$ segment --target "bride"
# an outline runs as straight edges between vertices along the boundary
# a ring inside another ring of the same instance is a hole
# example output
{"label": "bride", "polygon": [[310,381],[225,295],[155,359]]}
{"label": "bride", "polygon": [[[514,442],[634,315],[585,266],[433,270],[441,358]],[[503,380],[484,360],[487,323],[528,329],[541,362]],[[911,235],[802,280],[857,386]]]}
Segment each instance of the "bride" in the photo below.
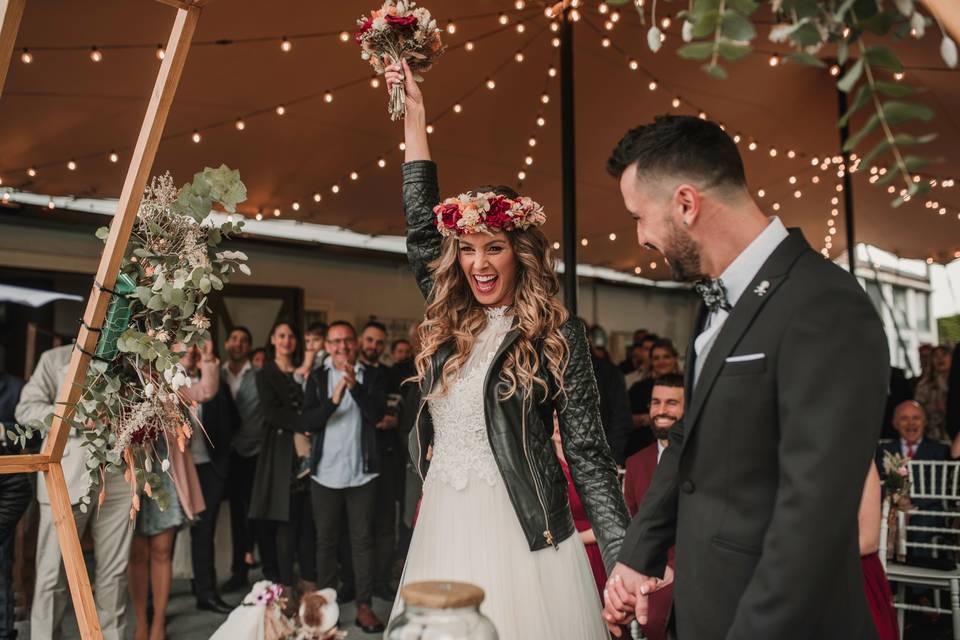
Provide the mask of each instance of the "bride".
{"label": "bride", "polygon": [[406,64],[386,70],[387,89],[402,81],[406,89],[405,162],[403,166],[403,200],[406,214],[408,258],[428,305],[419,332],[422,348],[416,359],[417,380],[422,397],[415,422],[416,444],[410,444],[419,475],[425,478],[423,497],[402,581],[453,580],[474,583],[487,592],[482,610],[494,623],[502,640],[548,637],[604,640],[608,638],[592,573],[568,506],[566,479],[552,447],[553,414],[558,413],[566,459],[608,566],[614,565],[628,520],[613,461],[600,422],[597,389],[583,323],[570,318],[556,298],[559,286],[545,235],[537,228],[546,221],[540,205],[506,187],[483,187],[440,203],[436,167],[429,157],[422,93]]}

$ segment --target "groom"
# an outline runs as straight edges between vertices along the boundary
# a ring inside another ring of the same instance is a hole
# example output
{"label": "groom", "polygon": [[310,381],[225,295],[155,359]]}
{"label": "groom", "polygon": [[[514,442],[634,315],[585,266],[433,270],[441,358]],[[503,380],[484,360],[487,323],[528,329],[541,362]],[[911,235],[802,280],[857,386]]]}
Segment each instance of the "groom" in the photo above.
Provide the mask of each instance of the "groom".
{"label": "groom", "polygon": [[704,299],[687,353],[685,418],[671,429],[670,439],[641,508],[628,529],[618,562],[606,587],[604,617],[616,636],[634,615],[644,622],[647,595],[661,586],[669,547],[677,546],[671,633],[680,640],[836,639],[857,640],[877,637],[865,599],[858,544],[858,506],[882,420],[889,373],[887,343],[880,320],[856,279],[812,250],[798,229],[787,230],[778,218],[768,218],[750,197],[738,148],[718,125],[694,117],[666,116],[626,133],[608,161],[608,171],[618,178],[625,204],[636,222],[638,242],[664,254],[677,280],[694,282]]}

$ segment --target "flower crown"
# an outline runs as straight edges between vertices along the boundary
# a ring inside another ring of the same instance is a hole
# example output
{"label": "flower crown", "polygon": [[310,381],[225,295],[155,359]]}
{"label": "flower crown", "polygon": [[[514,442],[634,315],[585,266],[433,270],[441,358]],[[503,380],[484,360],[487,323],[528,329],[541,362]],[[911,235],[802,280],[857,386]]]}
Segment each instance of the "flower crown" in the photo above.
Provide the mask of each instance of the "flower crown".
{"label": "flower crown", "polygon": [[448,198],[432,209],[436,216],[436,225],[442,236],[461,235],[482,232],[490,234],[500,231],[524,230],[528,228],[545,224],[546,218],[542,206],[527,196],[514,199],[491,192],[474,193],[468,192],[453,198]]}

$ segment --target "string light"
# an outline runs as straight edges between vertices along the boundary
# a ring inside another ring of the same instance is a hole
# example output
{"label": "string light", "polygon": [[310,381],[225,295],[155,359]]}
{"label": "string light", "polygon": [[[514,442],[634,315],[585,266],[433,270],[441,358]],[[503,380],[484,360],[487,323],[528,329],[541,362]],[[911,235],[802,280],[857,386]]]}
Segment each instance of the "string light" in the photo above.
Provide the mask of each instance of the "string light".
{"label": "string light", "polygon": [[52,198],[48,201],[47,206],[47,208],[51,210],[52,210],[55,208],[55,204]]}
{"label": "string light", "polygon": [[546,93],[545,93],[541,95],[541,102],[544,104],[548,104],[550,100],[550,96]]}
{"label": "string light", "polygon": [[639,276],[642,272],[642,270],[640,266],[636,266],[634,269],[634,273]]}
{"label": "string light", "polygon": [[255,218],[257,221],[261,221],[263,220],[263,216],[261,212],[257,212],[255,216]]}
{"label": "string light", "polygon": [[33,62],[34,58],[33,54],[26,47],[22,51],[20,58],[21,62],[25,64],[30,64]]}
{"label": "string light", "polygon": [[379,88],[380,84],[380,81],[378,77],[375,76],[371,78],[370,82],[370,86],[375,89]]}
{"label": "string light", "polygon": [[537,141],[535,137],[530,137],[528,141],[528,145],[531,147],[535,147],[537,143]]}
{"label": "string light", "polygon": [[73,171],[77,169],[77,164],[72,158],[67,164],[67,166],[68,170]]}
{"label": "string light", "polygon": [[558,242],[554,242],[552,246],[554,250],[559,250],[560,248],[560,243]]}
{"label": "string light", "polygon": [[509,21],[509,19],[507,15],[503,13],[501,13],[498,18],[499,24],[503,25],[507,25]]}
{"label": "string light", "polygon": [[158,44],[156,50],[155,54],[157,59],[161,61],[165,58],[165,51],[164,47],[160,44]]}
{"label": "string light", "polygon": [[434,125],[430,124],[426,126],[426,131],[428,134],[432,134],[435,130]]}
{"label": "string light", "polygon": [[468,40],[465,44],[465,50],[469,52],[473,51],[475,46],[473,42]]}
{"label": "string light", "polygon": [[802,193],[800,190],[796,190],[793,195],[796,199],[800,199],[802,197]]}
{"label": "string light", "polygon": [[582,246],[586,247],[589,243],[589,240],[586,238],[582,238],[580,242]]}
{"label": "string light", "polygon": [[649,82],[648,87],[650,91],[654,91],[656,90],[658,86],[657,82],[653,80]]}
{"label": "string light", "polygon": [[448,34],[452,34],[451,35],[456,33],[456,26],[455,24],[451,19],[446,26],[446,30]]}
{"label": "string light", "polygon": [[829,71],[830,75],[834,77],[838,76],[840,72],[840,67],[835,64],[830,66]]}
{"label": "string light", "polygon": [[34,177],[37,175],[37,171],[35,167],[32,167],[28,168],[27,173],[29,177]]}
{"label": "string light", "polygon": [[98,63],[102,61],[103,55],[101,51],[95,46],[91,48],[90,58],[93,62]]}
{"label": "string light", "polygon": [[607,3],[605,2],[601,2],[598,7],[598,10],[600,14],[605,15],[609,12],[609,7]]}
{"label": "string light", "polygon": [[748,145],[748,149],[751,151],[755,151],[757,148],[757,144],[755,141],[751,141]]}
{"label": "string light", "polygon": [[635,71],[639,68],[639,64],[636,60],[632,59],[630,59],[628,63],[628,65],[630,69]]}
{"label": "string light", "polygon": [[453,106],[453,111],[458,114],[462,112],[462,108],[463,109],[461,104],[458,103]]}
{"label": "string light", "polygon": [[522,170],[517,173],[518,180],[522,181],[526,179],[526,172]]}
{"label": "string light", "polygon": [[349,41],[350,39],[350,34],[346,31],[341,31],[339,35],[339,39],[343,42],[345,43]]}
{"label": "string light", "polygon": [[557,48],[559,47],[561,43],[560,38],[556,37],[552,39],[551,43],[553,47]]}
{"label": "string light", "polygon": [[548,75],[551,79],[557,75],[557,71],[555,67],[551,66],[548,69]]}
{"label": "string light", "polygon": [[669,28],[671,24],[671,20],[669,16],[665,16],[661,21],[661,25],[663,29],[667,29]]}
{"label": "string light", "polygon": [[295,211],[299,211],[300,207],[300,206],[299,202],[296,202],[296,201],[292,203],[291,208]]}
{"label": "string light", "polygon": [[601,45],[605,48],[611,47],[610,46],[612,41],[608,38],[604,37],[601,41]]}
{"label": "string light", "polygon": [[681,101],[679,98],[675,97],[671,102],[673,108],[679,108],[681,105]]}
{"label": "string light", "polygon": [[779,65],[780,61],[780,59],[778,55],[774,54],[775,55],[771,55],[768,62],[770,67],[775,67]]}
{"label": "string light", "polygon": [[545,118],[541,116],[539,116],[536,121],[536,124],[540,127],[541,127],[545,126],[546,122]]}
{"label": "string light", "polygon": [[779,211],[781,207],[780,203],[778,202],[774,202],[772,205],[772,209],[775,211]]}
{"label": "string light", "polygon": [[550,24],[550,28],[551,32],[555,33],[559,32],[560,27],[558,22],[554,21],[553,20]]}
{"label": "string light", "polygon": [[385,168],[386,166],[386,161],[383,157],[379,158],[377,163],[379,168]]}
{"label": "string light", "polygon": [[399,150],[401,151],[405,151],[406,147],[405,142],[400,142],[399,145]]}
{"label": "string light", "polygon": [[604,22],[604,28],[609,31],[614,29],[614,22],[608,20]]}
{"label": "string light", "polygon": [[201,135],[198,130],[194,130],[194,131],[192,135],[192,141],[195,143],[200,143],[201,139]]}
{"label": "string light", "polygon": [[339,194],[340,190],[340,186],[338,184],[334,184],[331,188],[331,192],[335,194]]}
{"label": "string light", "polygon": [[524,61],[524,55],[523,53],[518,51],[515,55],[514,58],[516,62],[521,63]]}
{"label": "string light", "polygon": [[530,166],[533,164],[534,160],[532,156],[526,156],[525,161],[526,166]]}
{"label": "string light", "polygon": [[765,197],[766,193],[764,189],[759,189],[757,193],[758,197],[763,198]]}
{"label": "string light", "polygon": [[322,200],[322,195],[318,192],[313,194],[313,200],[317,203],[321,202]]}
{"label": "string light", "polygon": [[657,267],[657,262],[655,261],[651,261],[649,266],[650,268],[655,270]]}
{"label": "string light", "polygon": [[349,176],[351,180],[356,181],[359,177],[359,176],[358,172],[354,171],[352,171]]}
{"label": "string light", "polygon": [[791,149],[792,150],[788,150],[787,154],[788,158],[793,159],[796,157],[796,153],[795,151]]}
{"label": "string light", "polygon": [[894,75],[894,79],[899,82],[903,80],[905,76],[905,73],[901,72],[897,72],[892,75]]}
{"label": "string light", "polygon": [[281,212],[279,208],[275,208],[273,211],[273,215],[278,218],[281,214]]}
{"label": "string light", "polygon": [[496,85],[495,81],[492,79],[487,79],[486,83],[486,87],[491,90],[495,89]]}
{"label": "string light", "polygon": [[333,99],[333,94],[330,92],[326,92],[324,95],[324,100],[327,104],[332,103]]}
{"label": "string light", "polygon": [[777,149],[775,148],[771,148],[769,151],[770,158],[771,157],[776,157],[778,153]]}
{"label": "string light", "polygon": [[289,39],[285,36],[283,36],[280,47],[283,52],[290,52],[292,49],[292,44]]}
{"label": "string light", "polygon": [[574,9],[570,11],[569,16],[571,20],[571,21],[575,22],[579,21],[580,17],[580,14],[578,10]]}
{"label": "string light", "polygon": [[618,11],[613,11],[610,15],[610,20],[614,23],[618,22],[620,19],[620,15]]}
{"label": "string light", "polygon": [[522,11],[525,7],[525,1],[523,0],[516,0],[516,1],[514,5],[517,11]]}
{"label": "string light", "polygon": [[518,23],[516,26],[516,33],[521,34],[525,32],[526,28],[524,23]]}
{"label": "string light", "polygon": [[707,120],[708,117],[706,112],[702,111],[700,111],[698,115],[698,117],[702,120]]}
{"label": "string light", "polygon": [[109,155],[109,161],[113,163],[117,163],[119,159],[118,155],[115,151],[111,151]]}
{"label": "string light", "polygon": [[612,241],[616,241],[617,236],[616,235],[615,233],[610,233],[609,236],[609,240]]}
{"label": "string light", "polygon": [[282,116],[285,114],[286,110],[285,111],[285,106],[281,104],[277,106],[275,110],[277,115]]}

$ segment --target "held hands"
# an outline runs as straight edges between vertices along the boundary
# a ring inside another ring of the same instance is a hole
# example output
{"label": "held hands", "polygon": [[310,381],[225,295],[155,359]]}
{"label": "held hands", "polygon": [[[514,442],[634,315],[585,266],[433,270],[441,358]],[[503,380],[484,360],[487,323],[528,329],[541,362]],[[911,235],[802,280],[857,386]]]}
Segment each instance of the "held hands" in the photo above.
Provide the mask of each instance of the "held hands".
{"label": "held hands", "polygon": [[376,424],[376,429],[387,430],[398,428],[397,427],[399,423],[397,416],[388,414],[384,416],[382,420]]}
{"label": "held hands", "polygon": [[649,595],[672,582],[672,572],[668,569],[664,580],[643,575],[618,562],[613,570],[604,590],[604,604],[603,617],[608,628],[615,637],[621,637],[622,631],[620,627],[635,619],[641,624],[645,624],[647,620]]}

